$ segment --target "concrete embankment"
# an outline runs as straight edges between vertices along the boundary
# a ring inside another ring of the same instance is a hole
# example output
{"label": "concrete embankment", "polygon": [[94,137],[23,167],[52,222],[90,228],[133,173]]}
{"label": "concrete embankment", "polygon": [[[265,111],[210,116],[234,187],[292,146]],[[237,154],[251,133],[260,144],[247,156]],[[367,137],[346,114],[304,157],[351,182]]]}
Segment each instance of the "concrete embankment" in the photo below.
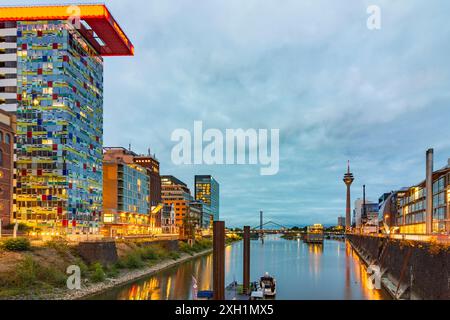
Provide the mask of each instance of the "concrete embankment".
{"label": "concrete embankment", "polygon": [[382,278],[381,282],[385,289],[396,299],[414,299],[437,300],[446,300],[450,299],[450,247],[446,245],[413,241],[409,241],[356,235],[347,235],[347,238],[357,253],[364,261],[368,265],[378,266],[381,271]]}

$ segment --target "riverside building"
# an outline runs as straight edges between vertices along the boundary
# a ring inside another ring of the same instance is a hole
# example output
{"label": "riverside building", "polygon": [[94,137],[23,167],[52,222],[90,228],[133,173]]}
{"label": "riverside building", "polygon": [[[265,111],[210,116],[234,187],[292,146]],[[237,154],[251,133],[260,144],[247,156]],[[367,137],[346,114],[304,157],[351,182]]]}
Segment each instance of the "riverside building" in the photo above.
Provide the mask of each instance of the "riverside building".
{"label": "riverside building", "polygon": [[0,214],[1,226],[6,226],[13,222],[11,219],[14,209],[13,198],[14,164],[13,166],[14,158],[14,137],[16,125],[16,117],[12,114],[6,111],[0,110]]}
{"label": "riverside building", "polygon": [[[427,155],[427,174],[428,178],[417,185],[404,189],[398,197],[399,201],[398,213],[396,219],[396,224],[402,234],[450,234],[450,217],[449,213],[450,197],[450,159],[445,167],[437,171],[433,171],[433,150],[428,150]],[[432,210],[427,210],[428,206]]]}
{"label": "riverside building", "polygon": [[[134,54],[133,46],[105,5],[82,5],[76,6],[57,5],[43,6],[0,7],[0,76],[6,81],[0,82],[0,108],[17,113],[16,152],[16,211],[13,218],[38,230],[49,229],[66,234],[80,234],[99,233],[103,206],[102,199],[103,95],[103,56],[130,56]],[[72,19],[75,7],[80,19]]]}
{"label": "riverside building", "polygon": [[188,217],[189,211],[189,204],[193,199],[190,190],[185,183],[173,176],[161,176],[162,195],[163,203],[169,206],[172,206],[175,214],[175,223],[177,228],[179,229],[180,235],[183,235],[184,233],[185,222]]}
{"label": "riverside building", "polygon": [[132,160],[135,154],[123,148],[105,148],[103,164],[103,189],[104,193],[103,204],[103,234],[110,237],[136,235],[148,235],[154,233],[154,227],[151,220],[150,213],[150,204],[149,177],[147,173],[147,169],[136,164]]}
{"label": "riverside building", "polygon": [[212,214],[214,221],[219,221],[220,217],[220,187],[218,182],[210,175],[195,175],[195,200],[200,201],[209,206]]}

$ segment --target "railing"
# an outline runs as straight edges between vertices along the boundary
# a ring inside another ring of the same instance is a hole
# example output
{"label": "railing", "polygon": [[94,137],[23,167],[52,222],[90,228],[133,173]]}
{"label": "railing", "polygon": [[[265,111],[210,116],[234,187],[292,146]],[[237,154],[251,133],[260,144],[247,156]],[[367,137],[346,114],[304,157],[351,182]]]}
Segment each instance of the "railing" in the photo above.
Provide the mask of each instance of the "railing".
{"label": "railing", "polygon": [[394,239],[399,240],[404,240],[422,242],[432,242],[446,244],[450,244],[450,235],[434,235],[412,234],[372,234],[352,233],[350,234],[369,237],[386,238]]}

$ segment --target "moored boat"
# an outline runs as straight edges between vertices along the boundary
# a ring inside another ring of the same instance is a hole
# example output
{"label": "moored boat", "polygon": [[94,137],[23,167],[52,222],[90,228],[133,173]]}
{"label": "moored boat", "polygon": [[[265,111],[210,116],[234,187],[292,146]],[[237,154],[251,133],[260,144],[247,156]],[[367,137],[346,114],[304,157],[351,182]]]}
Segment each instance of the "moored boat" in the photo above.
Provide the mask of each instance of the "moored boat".
{"label": "moored boat", "polygon": [[305,242],[308,243],[323,243],[324,239],[324,229],[322,225],[320,224],[315,224],[315,225],[307,227],[307,232],[305,238]]}
{"label": "moored boat", "polygon": [[276,295],[276,280],[266,272],[264,276],[260,278],[260,288],[264,295],[264,297],[275,297]]}

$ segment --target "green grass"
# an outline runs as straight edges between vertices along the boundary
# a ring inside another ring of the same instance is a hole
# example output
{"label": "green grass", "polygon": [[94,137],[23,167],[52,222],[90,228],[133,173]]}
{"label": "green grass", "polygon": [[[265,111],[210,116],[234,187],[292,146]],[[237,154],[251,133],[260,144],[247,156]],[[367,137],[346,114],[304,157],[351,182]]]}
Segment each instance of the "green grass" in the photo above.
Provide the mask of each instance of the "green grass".
{"label": "green grass", "polygon": [[10,277],[2,284],[7,286],[5,287],[11,289],[17,288],[18,290],[23,289],[23,290],[53,287],[61,287],[65,285],[66,281],[66,275],[59,270],[53,267],[48,267],[38,264],[31,256],[27,255],[23,261],[18,265],[14,273]]}

